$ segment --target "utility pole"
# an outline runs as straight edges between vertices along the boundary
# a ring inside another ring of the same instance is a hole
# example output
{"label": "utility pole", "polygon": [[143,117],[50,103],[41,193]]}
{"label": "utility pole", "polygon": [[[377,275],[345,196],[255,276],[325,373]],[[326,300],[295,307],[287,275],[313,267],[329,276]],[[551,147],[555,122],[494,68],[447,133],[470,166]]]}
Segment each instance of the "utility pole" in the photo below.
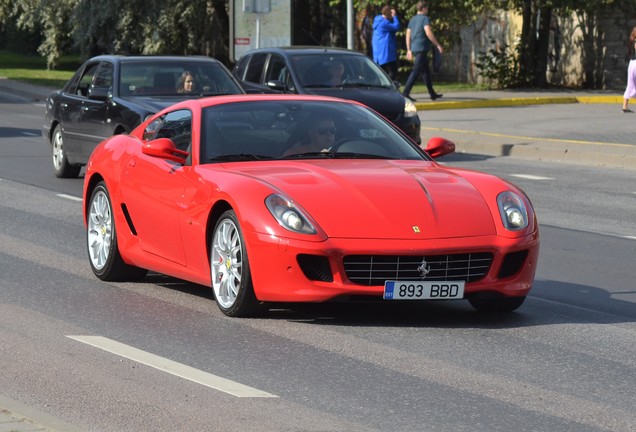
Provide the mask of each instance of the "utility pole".
{"label": "utility pole", "polygon": [[354,15],[353,0],[347,0],[347,49],[354,49],[354,45],[355,25]]}

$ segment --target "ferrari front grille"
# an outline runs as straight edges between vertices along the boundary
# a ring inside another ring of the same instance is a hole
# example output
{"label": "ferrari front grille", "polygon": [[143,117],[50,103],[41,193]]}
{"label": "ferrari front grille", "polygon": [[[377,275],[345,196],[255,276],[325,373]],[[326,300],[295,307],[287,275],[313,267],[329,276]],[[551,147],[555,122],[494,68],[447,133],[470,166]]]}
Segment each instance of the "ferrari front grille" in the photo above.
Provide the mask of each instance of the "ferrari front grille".
{"label": "ferrari front grille", "polygon": [[445,255],[407,256],[361,255],[349,255],[344,258],[344,264],[346,275],[352,283],[369,286],[383,285],[388,280],[441,280],[445,281],[458,280],[473,282],[480,280],[489,272],[493,259],[493,253],[482,252],[480,253],[472,253]]}

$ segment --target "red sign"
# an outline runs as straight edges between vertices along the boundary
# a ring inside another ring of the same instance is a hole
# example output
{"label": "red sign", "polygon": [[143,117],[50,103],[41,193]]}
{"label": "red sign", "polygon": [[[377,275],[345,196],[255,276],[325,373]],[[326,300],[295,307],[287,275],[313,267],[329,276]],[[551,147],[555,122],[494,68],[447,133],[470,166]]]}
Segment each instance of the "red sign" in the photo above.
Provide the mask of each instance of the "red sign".
{"label": "red sign", "polygon": [[250,45],[250,38],[235,38],[235,42],[234,40],[235,45]]}

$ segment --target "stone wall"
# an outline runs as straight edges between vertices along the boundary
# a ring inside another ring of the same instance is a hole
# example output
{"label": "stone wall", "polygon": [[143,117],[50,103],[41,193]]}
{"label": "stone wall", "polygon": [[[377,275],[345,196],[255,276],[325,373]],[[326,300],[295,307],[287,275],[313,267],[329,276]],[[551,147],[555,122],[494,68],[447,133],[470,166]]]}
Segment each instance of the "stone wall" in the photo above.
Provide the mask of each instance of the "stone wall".
{"label": "stone wall", "polygon": [[[565,17],[554,15],[552,19],[547,77],[549,85],[619,90],[625,87],[627,62],[625,57],[628,37],[632,27],[636,25],[636,17],[628,17],[615,13],[591,18],[574,14]],[[443,57],[443,68],[435,80],[477,83],[485,83],[475,65],[479,54],[504,43],[512,49],[517,43],[521,32],[522,20],[521,16],[515,13],[500,11],[490,11],[482,15],[473,25],[462,28],[460,32],[461,43],[453,49],[447,51]]]}

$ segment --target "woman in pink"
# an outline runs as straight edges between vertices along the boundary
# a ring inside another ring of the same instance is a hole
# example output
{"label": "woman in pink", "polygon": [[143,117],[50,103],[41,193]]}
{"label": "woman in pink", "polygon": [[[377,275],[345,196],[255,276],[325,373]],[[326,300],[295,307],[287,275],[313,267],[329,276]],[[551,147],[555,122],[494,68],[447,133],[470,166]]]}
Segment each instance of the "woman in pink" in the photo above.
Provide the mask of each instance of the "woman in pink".
{"label": "woman in pink", "polygon": [[627,77],[627,86],[624,94],[624,98],[622,110],[625,113],[629,113],[634,112],[628,108],[629,99],[636,97],[636,27],[634,27],[631,32],[629,39],[628,56],[630,60],[629,63]]}

